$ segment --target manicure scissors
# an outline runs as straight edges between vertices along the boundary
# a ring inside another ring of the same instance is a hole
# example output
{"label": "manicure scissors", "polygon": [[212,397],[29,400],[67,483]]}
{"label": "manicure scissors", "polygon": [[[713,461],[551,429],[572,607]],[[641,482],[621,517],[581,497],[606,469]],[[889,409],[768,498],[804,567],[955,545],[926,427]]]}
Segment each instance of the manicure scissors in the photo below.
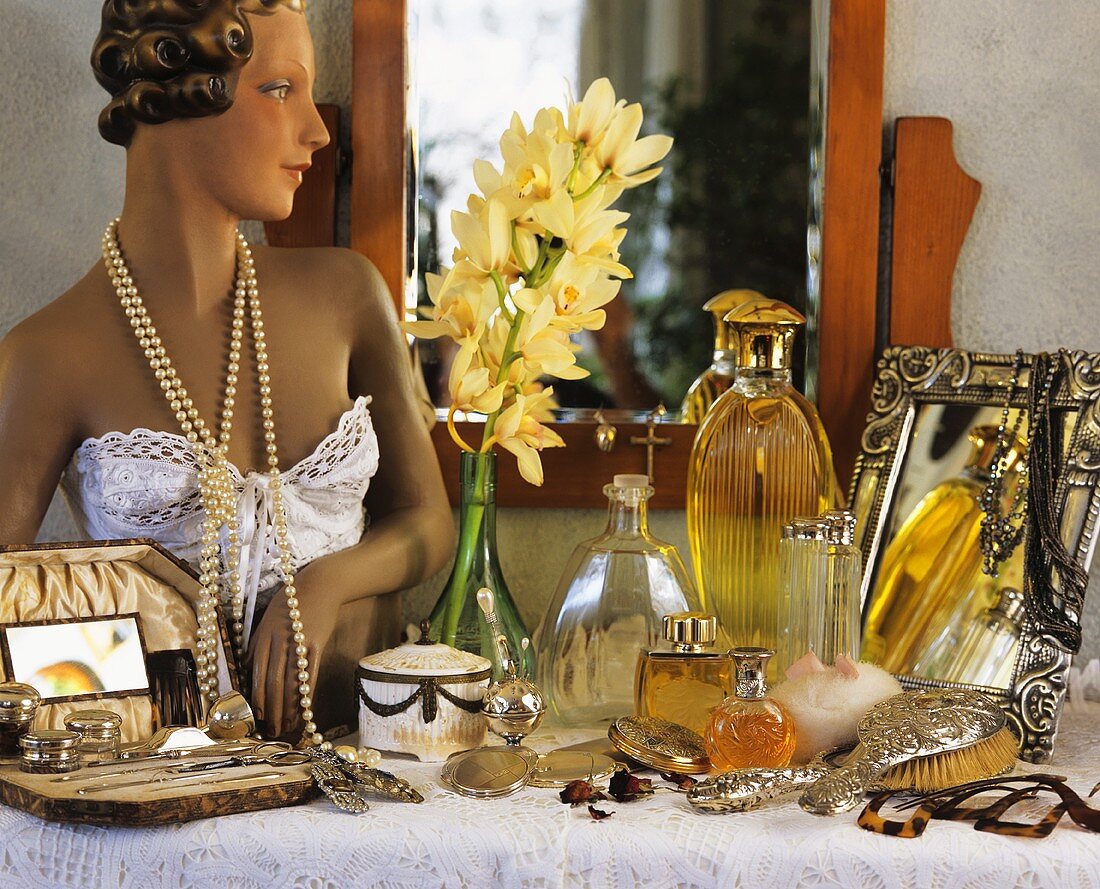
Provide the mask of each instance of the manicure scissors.
{"label": "manicure scissors", "polygon": [[174,774],[182,774],[195,773],[225,768],[258,765],[267,765],[274,766],[301,765],[311,761],[310,755],[304,751],[295,749],[285,742],[272,741],[259,743],[249,752],[214,761],[197,763],[172,768],[168,771]]}

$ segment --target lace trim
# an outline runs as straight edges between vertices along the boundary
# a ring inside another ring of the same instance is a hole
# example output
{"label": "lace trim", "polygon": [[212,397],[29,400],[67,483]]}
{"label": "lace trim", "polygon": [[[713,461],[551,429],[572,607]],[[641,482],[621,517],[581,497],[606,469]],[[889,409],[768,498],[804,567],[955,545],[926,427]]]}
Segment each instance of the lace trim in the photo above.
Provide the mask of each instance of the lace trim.
{"label": "lace trim", "polygon": [[[87,459],[124,459],[130,461],[150,461],[162,465],[166,463],[180,467],[192,473],[198,472],[192,446],[183,435],[171,432],[138,427],[129,432],[111,431],[100,437],[88,437],[75,450],[72,465]],[[304,475],[309,478],[318,478],[327,474],[344,462],[348,451],[344,442],[350,435],[353,449],[369,438],[374,438],[373,461],[376,470],[378,453],[368,406],[372,400],[371,396],[362,395],[357,397],[352,407],[344,412],[339,419],[336,428],[322,439],[311,453],[282,474],[288,479]],[[237,479],[242,480],[246,477],[234,463],[228,462],[229,466]],[[313,467],[318,465],[331,471],[327,473]],[[269,475],[265,471],[248,474]],[[119,451],[119,444],[128,450]]]}

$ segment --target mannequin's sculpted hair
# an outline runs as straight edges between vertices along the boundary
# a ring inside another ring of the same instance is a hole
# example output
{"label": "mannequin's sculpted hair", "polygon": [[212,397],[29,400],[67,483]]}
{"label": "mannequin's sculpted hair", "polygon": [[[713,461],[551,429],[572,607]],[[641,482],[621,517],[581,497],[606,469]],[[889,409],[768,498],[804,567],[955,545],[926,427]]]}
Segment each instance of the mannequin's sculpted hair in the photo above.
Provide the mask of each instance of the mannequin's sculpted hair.
{"label": "mannequin's sculpted hair", "polygon": [[280,5],[302,13],[305,0],[105,0],[101,26],[90,57],[97,81],[113,96],[99,116],[99,131],[107,141],[128,147],[138,123],[157,124],[177,119],[218,115],[232,106],[234,74],[252,57],[253,39],[246,13],[271,14]]}

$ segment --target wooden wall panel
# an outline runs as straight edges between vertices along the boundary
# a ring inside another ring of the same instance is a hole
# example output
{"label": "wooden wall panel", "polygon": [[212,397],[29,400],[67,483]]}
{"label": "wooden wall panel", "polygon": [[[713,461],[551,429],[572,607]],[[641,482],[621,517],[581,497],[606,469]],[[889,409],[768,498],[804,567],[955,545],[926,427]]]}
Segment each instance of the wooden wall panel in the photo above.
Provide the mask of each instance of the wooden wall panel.
{"label": "wooden wall panel", "polygon": [[353,56],[351,222],[350,247],[373,260],[386,281],[398,312],[402,314],[407,256],[406,209],[406,102],[408,70],[406,44],[406,0],[356,0],[353,5]]}
{"label": "wooden wall panel", "polygon": [[953,344],[950,321],[953,276],[962,244],[981,193],[981,183],[969,176],[956,161],[952,143],[953,125],[945,117],[898,118],[895,130],[889,343],[950,348]]}
{"label": "wooden wall panel", "polygon": [[876,300],[882,134],[885,0],[834,0],[830,5],[828,79],[819,342],[818,406],[831,441],[840,483],[846,486],[850,477],[869,407],[875,357]]}

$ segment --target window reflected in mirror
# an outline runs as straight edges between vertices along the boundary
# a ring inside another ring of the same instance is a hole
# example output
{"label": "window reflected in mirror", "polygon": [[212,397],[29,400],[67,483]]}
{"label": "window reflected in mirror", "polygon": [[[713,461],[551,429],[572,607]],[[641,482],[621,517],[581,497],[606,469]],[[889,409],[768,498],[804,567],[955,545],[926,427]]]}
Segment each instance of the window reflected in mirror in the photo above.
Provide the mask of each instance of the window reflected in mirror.
{"label": "window reflected in mirror", "polygon": [[[647,410],[662,402],[675,411],[694,379],[710,365],[714,348],[714,319],[702,307],[713,295],[731,288],[752,288],[808,312],[806,293],[811,8],[809,0],[760,2],[713,0],[410,0],[409,38],[413,85],[409,114],[417,163],[416,220],[418,292],[408,300],[428,305],[424,273],[452,263],[451,211],[465,209],[468,194],[476,191],[471,168],[478,157],[499,165],[498,140],[515,110],[528,126],[539,107],[563,105],[569,88],[575,100],[594,79],[607,75],[622,99],[642,102],[646,115],[643,132],[668,132],[676,141],[655,184],[627,191],[617,206],[631,214],[621,260],[636,273],[610,305],[604,329],[579,335],[579,363],[592,374],[586,379],[553,383],[561,407]],[[455,344],[443,338],[417,343],[429,390],[436,406],[447,406],[447,378]],[[801,374],[804,347],[797,350],[796,376]]]}

